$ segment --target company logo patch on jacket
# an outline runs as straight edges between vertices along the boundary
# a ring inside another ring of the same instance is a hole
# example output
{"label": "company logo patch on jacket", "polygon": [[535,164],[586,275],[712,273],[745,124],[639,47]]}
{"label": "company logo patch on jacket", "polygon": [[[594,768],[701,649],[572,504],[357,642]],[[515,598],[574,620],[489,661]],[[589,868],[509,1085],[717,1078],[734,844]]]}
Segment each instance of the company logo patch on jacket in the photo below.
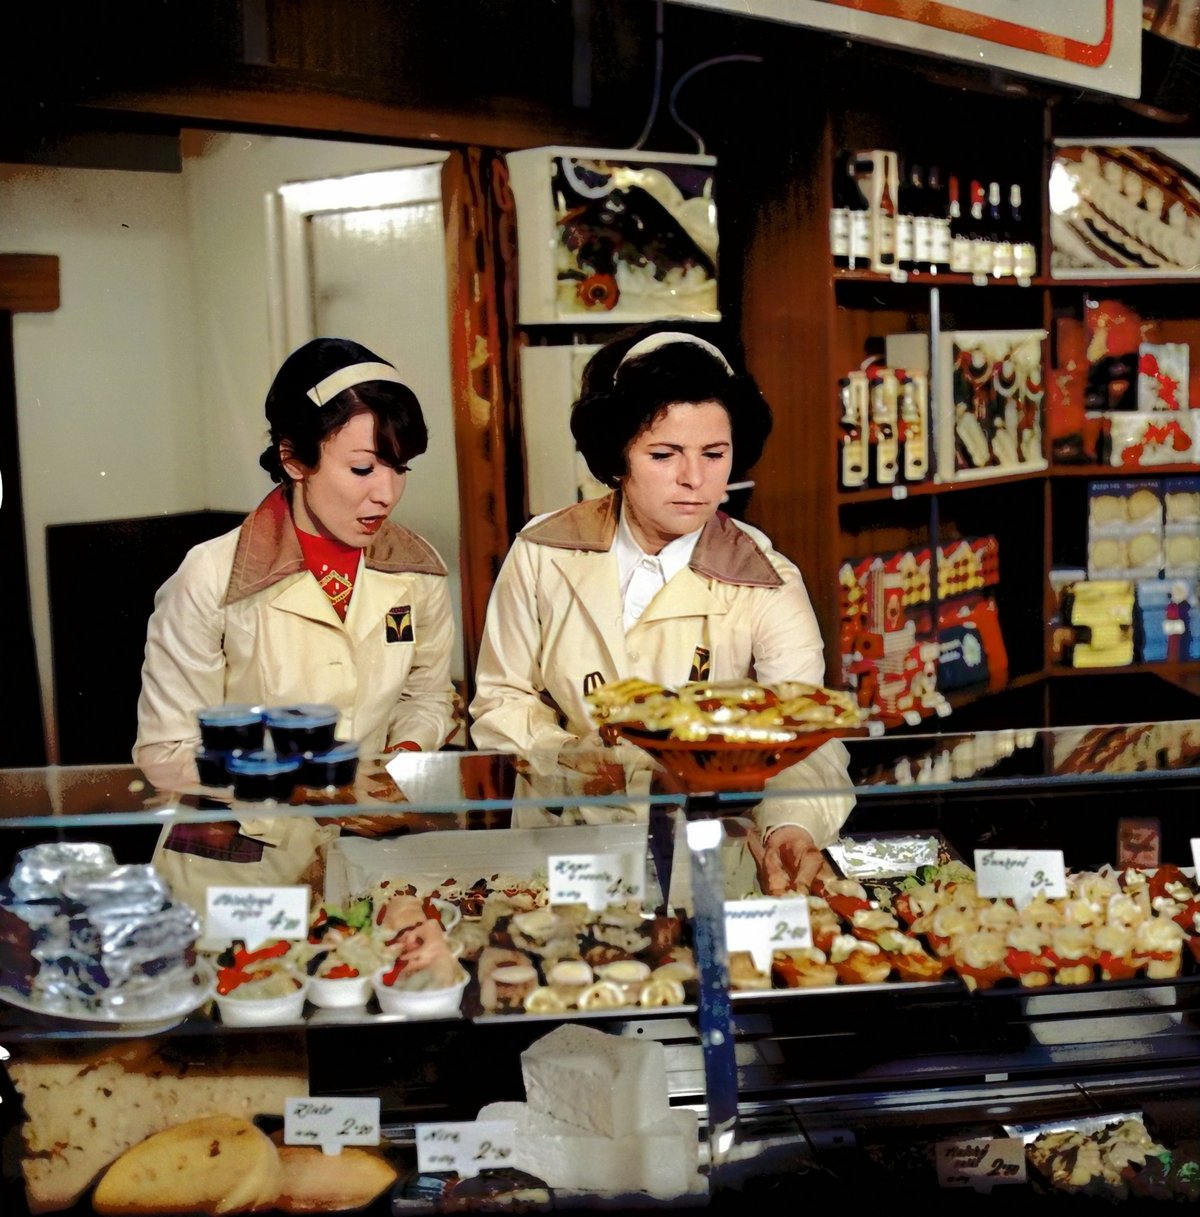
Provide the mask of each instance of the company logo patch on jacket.
{"label": "company logo patch on jacket", "polygon": [[703,647],[697,647],[694,653],[689,679],[691,682],[709,681],[711,672],[710,651]]}
{"label": "company logo patch on jacket", "polygon": [[412,608],[408,604],[392,607],[387,613],[385,619],[386,642],[390,644],[401,643],[415,643],[415,635]]}

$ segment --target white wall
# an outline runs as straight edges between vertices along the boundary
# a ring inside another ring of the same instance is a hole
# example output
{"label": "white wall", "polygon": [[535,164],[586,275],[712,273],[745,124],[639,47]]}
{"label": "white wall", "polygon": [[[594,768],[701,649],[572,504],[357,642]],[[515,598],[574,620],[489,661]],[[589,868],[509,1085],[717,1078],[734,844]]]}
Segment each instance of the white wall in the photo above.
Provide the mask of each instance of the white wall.
{"label": "white wall", "polygon": [[266,196],[286,182],[430,162],[440,155],[423,150],[276,137],[187,133],[183,174],[0,166],[0,251],[54,254],[60,258],[61,308],[50,314],[18,314],[14,323],[18,422],[33,621],[51,761],[56,758],[44,528],[56,524],[211,509],[250,510],[271,486],[256,462],[267,438],[262,406],[274,370],[270,337],[274,261],[268,242]]}

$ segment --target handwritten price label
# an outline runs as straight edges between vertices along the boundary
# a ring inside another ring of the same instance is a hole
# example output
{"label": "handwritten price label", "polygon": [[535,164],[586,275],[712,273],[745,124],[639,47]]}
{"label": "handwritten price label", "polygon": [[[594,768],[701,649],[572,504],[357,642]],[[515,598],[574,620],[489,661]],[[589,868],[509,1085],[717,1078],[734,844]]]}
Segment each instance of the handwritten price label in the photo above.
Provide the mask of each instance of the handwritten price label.
{"label": "handwritten price label", "polygon": [[586,904],[590,909],[601,910],[612,904],[623,904],[630,901],[642,902],[645,885],[645,859],[635,852],[609,854],[551,855],[548,860],[550,904]]}
{"label": "handwritten price label", "polygon": [[307,886],[243,887],[211,887],[207,889],[205,933],[207,937],[242,940],[251,951],[271,939],[304,939],[307,935],[309,890]]}
{"label": "handwritten price label", "polygon": [[429,1124],[420,1124],[415,1127],[419,1172],[455,1172],[461,1177],[471,1177],[483,1170],[512,1166],[515,1137],[513,1121],[503,1120]]}
{"label": "handwritten price label", "polygon": [[727,950],[732,951],[749,951],[759,971],[769,971],[773,950],[811,947],[812,939],[807,900],[803,896],[777,899],[751,899],[725,902],[725,923]]}
{"label": "handwritten price label", "polygon": [[1063,852],[1054,850],[1034,851],[997,849],[974,851],[974,857],[978,891],[981,896],[993,898],[1010,898],[1020,908],[1040,892],[1051,898],[1063,898],[1067,896]]}
{"label": "handwritten price label", "polygon": [[288,1098],[285,1103],[284,1122],[284,1142],[288,1145],[319,1145],[326,1154],[337,1155],[345,1145],[377,1146],[380,1141],[380,1100],[376,1098]]}
{"label": "handwritten price label", "polygon": [[993,1185],[1026,1182],[1026,1171],[1024,1145],[1020,1138],[984,1138],[976,1140],[936,1143],[936,1157],[939,1185],[944,1188],[961,1187],[972,1187],[980,1191],[990,1191]]}

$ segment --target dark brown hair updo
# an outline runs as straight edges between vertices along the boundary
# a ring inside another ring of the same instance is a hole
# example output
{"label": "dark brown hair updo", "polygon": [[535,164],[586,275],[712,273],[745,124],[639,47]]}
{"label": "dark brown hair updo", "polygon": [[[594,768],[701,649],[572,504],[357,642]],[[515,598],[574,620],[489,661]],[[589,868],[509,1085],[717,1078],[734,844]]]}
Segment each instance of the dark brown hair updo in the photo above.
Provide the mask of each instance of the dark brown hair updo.
{"label": "dark brown hair updo", "polygon": [[270,444],[260,457],[260,464],[275,482],[292,485],[281,464],[280,445],[286,443],[293,457],[311,469],[319,465],[322,443],[345,425],[355,414],[370,413],[375,417],[375,444],[379,460],[397,470],[428,449],[428,434],[421,407],[414,393],[406,385],[384,380],[367,380],[345,389],[319,406],[308,393],[334,372],[358,363],[390,363],[360,344],[343,338],[316,338],[291,353],[279,368],[266,397],[265,410],[269,425]]}
{"label": "dark brown hair updo", "polygon": [[653,334],[681,330],[677,324],[648,327],[610,341],[591,357],[583,373],[580,397],[572,406],[571,429],[577,446],[594,477],[614,489],[628,473],[627,451],[631,443],[673,404],[716,401],[729,415],[732,437],[731,481],[740,479],[758,460],[772,427],[771,411],[751,376],[732,372],[722,357],[691,341],[671,341],[623,362],[631,348]]}

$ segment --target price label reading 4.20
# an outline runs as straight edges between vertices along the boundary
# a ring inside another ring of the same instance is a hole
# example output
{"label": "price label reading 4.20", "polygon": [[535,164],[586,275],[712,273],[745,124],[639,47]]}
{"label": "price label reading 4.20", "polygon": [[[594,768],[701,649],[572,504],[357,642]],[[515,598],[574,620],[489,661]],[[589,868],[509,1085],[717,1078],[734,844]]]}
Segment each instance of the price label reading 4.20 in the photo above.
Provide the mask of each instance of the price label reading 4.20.
{"label": "price label reading 4.20", "polygon": [[585,904],[593,910],[601,910],[611,905],[618,905],[633,901],[642,902],[645,888],[645,859],[635,852],[623,853],[572,855],[551,855],[548,860],[549,898],[551,905],[570,904]]}
{"label": "price label reading 4.20", "polygon": [[1050,898],[1063,898],[1067,896],[1063,852],[1055,850],[1029,850],[995,849],[974,851],[974,858],[978,891],[981,896],[992,898],[1011,898],[1019,908],[1041,893]]}
{"label": "price label reading 4.20", "polygon": [[764,972],[770,969],[772,952],[776,950],[811,947],[812,941],[807,899],[803,896],[774,899],[762,898],[725,902],[725,925],[727,950],[732,951],[746,951],[750,953],[758,969]]}
{"label": "price label reading 4.20", "polygon": [[416,1139],[419,1171],[433,1173],[454,1172],[463,1177],[471,1177],[483,1170],[513,1166],[514,1124],[511,1120],[427,1124],[416,1125]]}
{"label": "price label reading 4.20", "polygon": [[286,1100],[284,1116],[284,1143],[288,1145],[318,1145],[328,1154],[337,1155],[343,1145],[362,1146],[377,1146],[380,1142],[380,1100],[376,1098],[290,1098]]}

